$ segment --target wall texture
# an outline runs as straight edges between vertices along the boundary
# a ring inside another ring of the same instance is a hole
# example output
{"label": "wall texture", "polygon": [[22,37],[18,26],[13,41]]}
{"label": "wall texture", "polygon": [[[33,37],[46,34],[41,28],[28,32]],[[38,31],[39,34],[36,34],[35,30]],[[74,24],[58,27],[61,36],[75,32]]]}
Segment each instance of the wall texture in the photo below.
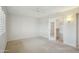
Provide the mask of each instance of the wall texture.
{"label": "wall texture", "polygon": [[8,22],[7,24],[8,28],[7,26],[8,31],[7,29],[8,33],[8,40],[14,40],[19,39],[30,38],[38,36],[37,35],[37,27],[36,29],[37,25],[37,20],[33,18],[26,17],[14,16],[10,16],[9,15],[8,19],[7,23]]}
{"label": "wall texture", "polygon": [[40,20],[40,32],[39,30],[40,34],[39,32],[40,36],[41,36],[45,38],[49,38],[49,18],[43,18],[41,19]]}
{"label": "wall texture", "polygon": [[64,37],[63,35],[64,39],[64,43],[72,46],[76,47],[76,17],[75,19],[76,14],[74,14],[71,22],[69,24],[66,19],[63,20],[65,20],[64,24],[63,28],[64,26],[63,31]]}

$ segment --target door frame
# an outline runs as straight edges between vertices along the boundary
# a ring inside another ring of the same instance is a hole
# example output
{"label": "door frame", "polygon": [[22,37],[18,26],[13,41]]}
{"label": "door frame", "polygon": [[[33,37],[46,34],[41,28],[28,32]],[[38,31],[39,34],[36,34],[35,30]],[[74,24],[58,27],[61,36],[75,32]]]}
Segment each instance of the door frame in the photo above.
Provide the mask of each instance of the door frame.
{"label": "door frame", "polygon": [[78,17],[79,13],[76,13],[76,48],[79,48],[78,43],[79,43],[78,40],[78,35],[79,37],[78,30],[79,32],[78,28],[79,30],[78,26],[79,28],[78,21]]}
{"label": "door frame", "polygon": [[51,40],[51,23],[54,22],[54,39],[52,40],[56,40],[56,21],[52,21],[52,19],[55,20],[54,18],[50,19],[49,20],[49,40]]}

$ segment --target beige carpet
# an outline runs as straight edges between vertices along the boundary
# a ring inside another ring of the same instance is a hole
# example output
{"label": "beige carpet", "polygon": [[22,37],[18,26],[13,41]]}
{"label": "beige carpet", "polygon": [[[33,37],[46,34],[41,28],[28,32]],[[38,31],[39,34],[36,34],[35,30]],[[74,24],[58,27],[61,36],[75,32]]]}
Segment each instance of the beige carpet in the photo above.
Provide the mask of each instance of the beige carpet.
{"label": "beige carpet", "polygon": [[48,40],[43,38],[33,38],[31,39],[23,39],[11,41],[8,42],[7,45],[5,52],[6,53],[78,53],[79,51],[78,49],[73,48],[73,47],[62,44],[57,43],[53,41]]}

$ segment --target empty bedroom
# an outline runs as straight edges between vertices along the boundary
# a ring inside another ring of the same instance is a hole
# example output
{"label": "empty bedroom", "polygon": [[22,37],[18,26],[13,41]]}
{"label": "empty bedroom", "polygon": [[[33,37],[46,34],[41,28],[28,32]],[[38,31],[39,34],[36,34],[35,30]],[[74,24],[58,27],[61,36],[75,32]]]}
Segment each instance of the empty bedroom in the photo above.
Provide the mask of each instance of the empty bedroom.
{"label": "empty bedroom", "polygon": [[58,53],[56,52],[62,53],[66,52],[66,53],[70,52],[72,53],[79,52],[79,38],[78,34],[79,30],[78,31],[79,27],[78,24],[79,20],[78,17],[79,17],[78,15],[79,11],[79,7],[73,6],[1,6],[0,9],[0,52],[9,53]]}

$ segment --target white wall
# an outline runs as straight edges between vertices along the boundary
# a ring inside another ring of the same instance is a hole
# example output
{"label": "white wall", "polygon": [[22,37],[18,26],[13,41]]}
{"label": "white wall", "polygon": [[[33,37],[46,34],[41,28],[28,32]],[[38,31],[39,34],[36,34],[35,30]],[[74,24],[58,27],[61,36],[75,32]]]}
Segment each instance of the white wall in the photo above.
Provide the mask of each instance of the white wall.
{"label": "white wall", "polygon": [[7,23],[8,22],[7,24],[8,28],[7,26],[8,32],[8,40],[14,40],[19,39],[30,38],[38,36],[37,35],[37,27],[36,29],[37,25],[37,20],[33,18],[25,17],[21,17],[23,16],[19,17],[21,16],[9,16],[8,19]]}
{"label": "white wall", "polygon": [[75,20],[76,13],[73,17],[71,22],[69,24],[66,20],[65,18],[65,20],[63,28],[64,26],[63,31],[64,37],[63,35],[64,39],[64,43],[72,46],[76,47],[76,18]]}
{"label": "white wall", "polygon": [[41,36],[48,39],[49,37],[49,18],[41,18],[40,21],[40,36]]}
{"label": "white wall", "polygon": [[49,36],[48,31],[48,19],[44,18],[39,19],[39,18],[34,19],[36,18],[23,17],[21,16],[22,17],[18,16],[14,16],[10,15],[9,17],[8,15],[7,25],[8,39],[8,41],[20,39],[31,38],[41,36],[47,38],[48,38],[48,34]]}

